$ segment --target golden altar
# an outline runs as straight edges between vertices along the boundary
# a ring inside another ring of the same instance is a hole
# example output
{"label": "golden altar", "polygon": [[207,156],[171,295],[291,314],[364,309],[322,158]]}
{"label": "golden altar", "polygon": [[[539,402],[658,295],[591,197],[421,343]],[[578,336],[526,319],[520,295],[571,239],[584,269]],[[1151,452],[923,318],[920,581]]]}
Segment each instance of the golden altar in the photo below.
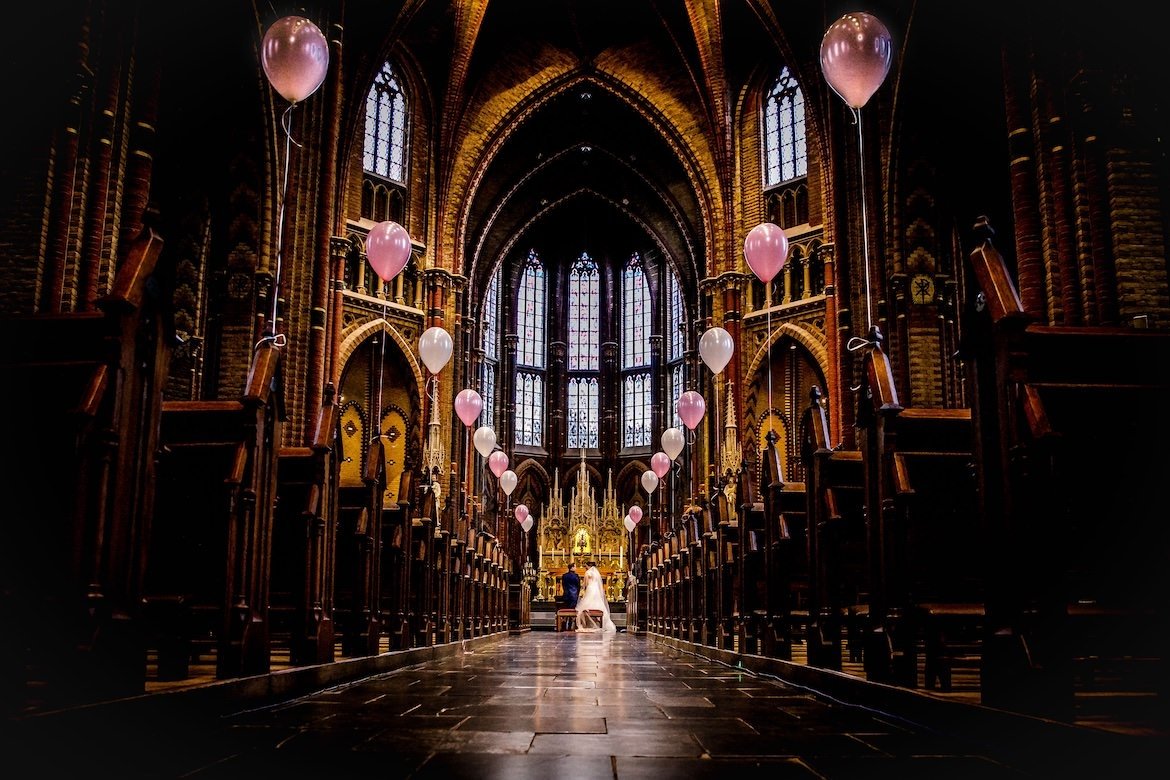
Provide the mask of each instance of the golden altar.
{"label": "golden altar", "polygon": [[628,555],[629,535],[625,530],[623,522],[626,510],[618,504],[612,482],[612,469],[608,474],[603,501],[598,505],[583,455],[568,506],[560,504],[561,490],[558,471],[554,472],[553,501],[542,507],[538,536],[538,571],[533,601],[554,601],[561,596],[561,578],[570,563],[577,563],[576,572],[583,577],[586,566],[592,560],[603,577],[607,599],[612,602],[624,601]]}

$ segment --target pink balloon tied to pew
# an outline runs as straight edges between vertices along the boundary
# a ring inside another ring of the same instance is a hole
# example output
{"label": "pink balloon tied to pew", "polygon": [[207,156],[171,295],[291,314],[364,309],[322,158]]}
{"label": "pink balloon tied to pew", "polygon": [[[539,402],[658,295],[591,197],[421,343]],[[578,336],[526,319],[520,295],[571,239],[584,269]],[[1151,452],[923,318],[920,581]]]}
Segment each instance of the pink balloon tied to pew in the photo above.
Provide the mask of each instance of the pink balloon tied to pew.
{"label": "pink balloon tied to pew", "polygon": [[[885,80],[892,62],[893,50],[892,36],[884,24],[870,13],[856,12],[844,14],[828,28],[823,37],[820,49],[820,64],[825,79],[834,92],[840,96],[852,112],[858,132],[859,166],[862,195],[862,227],[867,330],[873,329],[873,309],[870,280],[871,273],[869,256],[868,225],[865,190],[865,166],[861,111]],[[851,350],[870,343],[863,338]]]}
{"label": "pink balloon tied to pew", "polygon": [[283,237],[291,155],[292,137],[290,124],[292,112],[296,105],[317,91],[327,75],[329,64],[329,45],[320,29],[309,19],[299,16],[286,16],[275,21],[265,32],[260,49],[261,64],[266,77],[274,90],[290,103],[281,115],[281,124],[285,134],[282,185],[279,201],[276,243],[276,258],[270,318],[264,336],[256,346],[269,343],[281,348],[287,341],[285,334],[276,334],[283,253]]}

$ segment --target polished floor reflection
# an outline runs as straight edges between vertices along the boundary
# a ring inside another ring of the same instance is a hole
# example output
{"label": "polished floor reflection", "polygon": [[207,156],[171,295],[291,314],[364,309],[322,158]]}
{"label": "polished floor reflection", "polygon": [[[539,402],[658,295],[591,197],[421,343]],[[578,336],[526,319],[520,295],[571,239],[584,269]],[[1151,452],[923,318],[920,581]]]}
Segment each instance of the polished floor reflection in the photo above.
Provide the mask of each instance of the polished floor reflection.
{"label": "polished floor reflection", "polygon": [[[902,719],[894,712],[855,707],[779,681],[706,660],[649,639],[627,635],[536,632],[473,645],[455,657],[372,677],[292,701],[217,717],[145,723],[104,724],[104,736],[90,724],[69,735],[29,735],[22,745],[35,772],[19,776],[56,777],[69,770],[88,776],[230,778],[296,777],[441,778],[743,778],[960,778],[1043,777],[1060,763],[1060,776],[1094,776],[1132,753],[1124,749],[1088,762],[1064,762],[1065,756],[1032,756],[973,734],[958,735]],[[83,731],[101,744],[86,744]]]}

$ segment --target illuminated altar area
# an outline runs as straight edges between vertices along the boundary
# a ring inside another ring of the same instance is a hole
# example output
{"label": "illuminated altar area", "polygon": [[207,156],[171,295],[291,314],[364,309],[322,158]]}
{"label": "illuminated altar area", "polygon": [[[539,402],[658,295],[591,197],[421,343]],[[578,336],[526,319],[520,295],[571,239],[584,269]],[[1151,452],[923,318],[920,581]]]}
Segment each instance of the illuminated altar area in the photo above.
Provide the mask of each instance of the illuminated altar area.
{"label": "illuminated altar area", "polygon": [[560,579],[571,562],[577,564],[577,573],[583,577],[586,564],[592,560],[603,577],[607,599],[611,602],[623,602],[628,555],[628,537],[623,524],[626,509],[618,504],[612,482],[612,469],[608,475],[602,503],[597,503],[582,454],[577,480],[567,507],[558,501],[561,495],[558,471],[554,472],[553,503],[542,507],[538,537],[538,572],[533,601],[554,601],[561,595]]}

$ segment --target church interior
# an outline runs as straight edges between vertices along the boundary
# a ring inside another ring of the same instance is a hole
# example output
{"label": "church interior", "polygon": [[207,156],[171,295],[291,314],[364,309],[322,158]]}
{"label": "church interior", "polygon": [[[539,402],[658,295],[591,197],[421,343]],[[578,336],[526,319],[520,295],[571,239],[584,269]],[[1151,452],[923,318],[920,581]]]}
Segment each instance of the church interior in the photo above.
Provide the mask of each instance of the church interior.
{"label": "church interior", "polygon": [[[1122,765],[1170,737],[1170,548],[1165,481],[1170,472],[1170,86],[1161,60],[1166,24],[1133,3],[708,0],[219,0],[192,7],[135,0],[19,3],[3,57],[10,79],[0,170],[0,386],[12,423],[0,518],[0,702],[12,742],[64,748],[85,731],[96,753],[147,754],[130,725],[187,713],[167,756],[186,755],[218,718],[386,674],[457,687],[534,658],[628,672],[632,681],[723,677],[727,669],[907,718],[1035,736],[1007,760],[1021,775],[962,768],[944,776],[1045,776],[1036,762],[1066,758],[1065,776]],[[474,764],[480,751],[535,762],[548,683],[522,701],[532,745],[502,750],[499,742],[380,743],[406,757],[401,776],[548,776],[542,763]],[[596,562],[618,633],[586,645],[565,620],[561,576]],[[687,719],[647,693],[647,710],[625,709],[586,741],[600,776],[658,776],[620,762],[652,757],[619,724],[655,713]],[[719,773],[786,741],[753,709],[751,744],[726,757],[693,733]],[[774,759],[797,777],[887,776],[834,770],[843,755],[792,751]],[[284,765],[275,748],[243,777]],[[141,776],[168,776],[180,764],[140,764]]]}

